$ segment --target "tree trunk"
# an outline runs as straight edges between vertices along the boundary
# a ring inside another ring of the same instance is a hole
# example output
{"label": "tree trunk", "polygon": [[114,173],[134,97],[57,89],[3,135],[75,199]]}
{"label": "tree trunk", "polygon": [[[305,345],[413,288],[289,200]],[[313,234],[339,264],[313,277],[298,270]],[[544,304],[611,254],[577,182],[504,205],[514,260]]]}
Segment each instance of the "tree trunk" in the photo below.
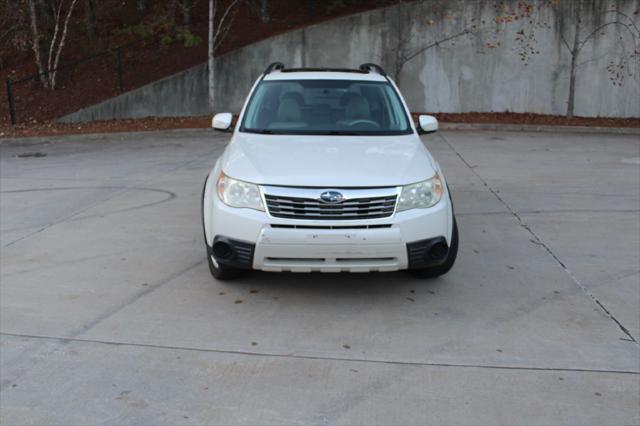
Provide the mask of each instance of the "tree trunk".
{"label": "tree trunk", "polygon": [[[55,89],[56,78],[57,74],[57,69],[59,64],[60,56],[66,41],[68,26],[69,22],[75,6],[78,0],[72,0],[64,22],[63,29],[60,39],[58,43],[57,50],[53,64],[49,64],[51,75],[50,82],[50,88],[51,90]],[[51,42],[53,47],[54,42],[56,41],[54,36],[54,38]],[[55,25],[58,26],[58,23]]]}
{"label": "tree trunk", "polygon": [[181,6],[183,17],[183,27],[188,31],[192,30],[191,29],[191,15],[192,1],[190,0],[182,0],[181,2]]}
{"label": "tree trunk", "polygon": [[580,41],[579,36],[581,23],[580,20],[580,2],[578,2],[577,11],[575,19],[576,20],[573,44],[571,48],[570,78],[569,83],[569,92],[567,106],[566,116],[570,118],[574,116],[575,98],[576,70],[580,47]]}
{"label": "tree trunk", "polygon": [[402,70],[405,64],[399,61],[402,61],[397,59],[396,61],[397,61],[395,66],[393,80],[398,87],[400,87],[401,81],[401,76]]}
{"label": "tree trunk", "polygon": [[402,4],[398,3],[395,7],[397,12],[396,16],[397,20],[397,28],[399,29],[396,33],[395,49],[393,53],[394,57],[393,58],[394,63],[393,76],[395,82],[398,87],[400,87],[400,80],[402,71],[406,62],[407,45],[409,41],[407,35],[405,34],[406,28],[403,21]]}
{"label": "tree trunk", "polygon": [[209,0],[209,11],[208,56],[208,98],[210,111],[213,113],[214,109],[214,103],[215,89],[214,85],[215,81],[215,74],[214,49],[215,39],[214,41],[215,12],[216,0]]}
{"label": "tree trunk", "polygon": [[96,29],[95,31],[96,24],[96,20],[94,11],[93,0],[85,0],[85,23],[87,35],[90,40],[95,40],[96,36]]}
{"label": "tree trunk", "polygon": [[215,95],[215,61],[214,54],[216,49],[224,39],[230,28],[235,13],[235,9],[243,0],[230,0],[221,12],[220,17],[216,23],[218,0],[209,0],[208,57],[208,93],[209,107],[212,113],[214,111]]}
{"label": "tree trunk", "polygon": [[45,31],[51,28],[55,13],[54,14],[54,9],[48,1],[44,0],[38,0],[38,7],[40,10],[40,14],[42,19],[44,23]]}
{"label": "tree trunk", "polygon": [[260,0],[260,2],[259,15],[262,22],[266,24],[270,21],[270,17],[268,4],[268,0]]}
{"label": "tree trunk", "polygon": [[39,42],[40,38],[40,34],[37,25],[37,18],[34,0],[28,0],[32,34],[32,48],[34,52],[36,65],[37,65],[40,80],[46,88],[47,86],[47,81],[42,63],[40,52],[40,46]]}
{"label": "tree trunk", "polygon": [[569,87],[569,91],[567,107],[566,116],[570,118],[574,116],[575,94],[576,65],[577,59],[577,52],[572,50],[571,55],[570,76]]}
{"label": "tree trunk", "polygon": [[137,10],[142,11],[146,9],[146,1],[144,0],[137,0],[136,6]]}
{"label": "tree trunk", "polygon": [[53,90],[54,86],[52,82],[54,56],[53,56],[56,43],[58,36],[60,25],[60,16],[62,9],[63,3],[61,2],[58,6],[54,14],[54,29],[53,34],[49,43],[49,48],[48,59],[46,64],[47,70],[48,85],[49,89]]}

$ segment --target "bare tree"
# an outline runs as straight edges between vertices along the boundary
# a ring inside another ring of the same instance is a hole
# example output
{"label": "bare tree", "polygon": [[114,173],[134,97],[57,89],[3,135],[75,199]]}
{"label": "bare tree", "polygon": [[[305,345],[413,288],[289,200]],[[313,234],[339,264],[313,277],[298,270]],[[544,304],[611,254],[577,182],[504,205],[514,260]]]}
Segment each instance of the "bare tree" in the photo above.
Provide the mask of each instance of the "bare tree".
{"label": "bare tree", "polygon": [[42,62],[40,48],[40,40],[42,37],[38,27],[38,20],[34,0],[28,0],[29,11],[30,19],[30,23],[32,35],[32,48],[34,52],[35,57],[35,61],[38,69],[39,77],[42,83],[47,87],[47,80]]}
{"label": "bare tree", "polygon": [[29,16],[28,8],[23,7],[23,1],[17,0],[0,0],[0,69],[3,69],[14,57],[14,51],[23,51],[31,46],[32,37],[30,37]]}
{"label": "bare tree", "polygon": [[[443,19],[451,22],[452,30],[448,33],[433,33],[433,37],[429,40],[416,40],[416,35],[412,33],[411,26],[406,23],[411,21],[411,14],[415,13],[415,4],[406,5],[400,0],[396,6],[396,40],[391,46],[392,50],[393,74],[395,81],[399,84],[405,65],[409,62],[428,51],[443,46],[453,46],[458,39],[469,39],[481,44],[479,50],[486,48],[493,48],[500,44],[499,42],[482,42],[486,36],[495,38],[500,33],[505,31],[505,27],[521,18],[530,16],[533,7],[525,1],[519,2],[516,10],[503,10],[503,14],[497,16],[491,23],[479,22],[474,18],[467,21],[455,22],[452,16],[447,16]],[[436,3],[436,7],[444,7],[445,3],[440,4]],[[427,24],[431,25],[435,22],[428,19]]]}
{"label": "bare tree", "polygon": [[65,44],[67,35],[69,22],[72,14],[78,0],[71,0],[64,16],[63,13],[65,0],[60,0],[56,6],[53,21],[54,25],[53,34],[48,42],[48,55],[45,69],[43,64],[40,46],[40,40],[44,38],[38,27],[38,17],[35,6],[34,0],[28,0],[29,11],[32,37],[32,45],[39,74],[41,81],[46,88],[55,89],[56,83],[57,69],[59,64],[61,53]]}
{"label": "bare tree", "polygon": [[221,0],[209,0],[209,16],[208,39],[208,97],[210,110],[214,112],[215,88],[215,53],[218,48],[228,33],[238,7],[243,0],[230,0],[224,8],[221,4]]}
{"label": "bare tree", "polygon": [[54,11],[51,2],[47,0],[37,0],[37,6],[39,10],[39,15],[43,23],[44,30],[42,32],[47,31],[51,28],[53,20],[54,15]]}
{"label": "bare tree", "polygon": [[[612,60],[607,68],[614,85],[622,85],[625,75],[633,75],[633,71],[629,70],[628,61],[633,60],[638,61],[640,54],[638,43],[640,39],[640,29],[632,17],[616,8],[608,9],[600,13],[601,21],[591,27],[583,18],[581,1],[572,2],[573,10],[573,37],[565,37],[565,33],[560,35],[562,43],[566,48],[571,56],[569,78],[569,90],[567,104],[566,117],[573,117],[575,110],[576,78],[578,69],[583,63],[579,62],[580,53],[586,45],[599,35],[603,35],[607,29],[617,27],[626,35],[626,39],[631,41],[632,46],[630,50],[626,48],[623,35],[619,39],[622,53],[616,60]],[[570,43],[567,38],[571,39]]]}
{"label": "bare tree", "polygon": [[440,46],[446,43],[462,37],[471,35],[473,31],[465,27],[464,29],[445,35],[440,38],[428,42],[428,43],[412,49],[409,47],[412,36],[403,35],[403,31],[398,31],[398,39],[396,47],[394,50],[394,78],[397,84],[399,84],[402,72],[406,64],[415,58],[429,50]]}
{"label": "bare tree", "polygon": [[183,17],[183,26],[185,30],[190,31],[191,29],[191,18],[192,0],[180,0],[179,3],[180,9],[182,13]]}
{"label": "bare tree", "polygon": [[90,40],[95,40],[96,36],[96,20],[93,2],[93,0],[85,0],[85,5],[84,9],[85,13],[85,24],[87,35]]}
{"label": "bare tree", "polygon": [[[48,86],[51,90],[55,89],[58,67],[61,53],[65,44],[68,30],[68,25],[72,14],[78,0],[72,0],[68,8],[64,21],[62,21],[62,15],[64,0],[60,0],[57,6],[54,18],[54,32],[50,42],[47,67],[48,82]],[[55,50],[55,55],[53,54]]]}
{"label": "bare tree", "polygon": [[14,23],[13,24],[9,24],[1,30],[0,31],[0,46],[4,44],[5,40],[8,40],[12,34],[16,31],[18,25]]}
{"label": "bare tree", "polygon": [[249,3],[250,6],[257,15],[263,24],[269,23],[270,19],[269,4],[269,0],[250,0]]}

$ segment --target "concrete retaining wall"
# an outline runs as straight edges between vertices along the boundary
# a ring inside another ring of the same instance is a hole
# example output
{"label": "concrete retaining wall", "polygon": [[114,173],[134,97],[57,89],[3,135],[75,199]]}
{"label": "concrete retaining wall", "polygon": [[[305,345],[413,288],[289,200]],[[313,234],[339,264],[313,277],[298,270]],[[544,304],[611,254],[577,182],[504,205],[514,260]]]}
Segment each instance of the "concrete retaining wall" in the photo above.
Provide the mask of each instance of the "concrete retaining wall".
{"label": "concrete retaining wall", "polygon": [[[497,16],[507,16],[506,10],[516,10],[521,2],[514,0],[500,2],[457,0],[447,2],[428,0],[402,6],[396,6],[342,18],[274,37],[221,56],[216,62],[216,111],[239,111],[253,82],[270,62],[282,60],[288,67],[301,66],[356,67],[363,62],[379,62],[392,74],[396,74],[398,46],[410,53],[424,46],[474,25],[485,30],[443,43],[420,54],[406,64],[396,78],[412,110],[438,112],[481,112],[502,111],[565,114],[567,105],[571,56],[562,39],[572,42],[575,29],[576,2],[560,2],[558,7],[551,7],[548,0],[532,1],[535,6],[532,15],[506,24],[495,24]],[[640,68],[638,56],[627,61],[624,80],[621,85],[613,85],[607,67],[636,48],[626,29],[619,25],[610,25],[585,44],[578,59],[575,115],[587,116],[640,117]],[[210,113],[207,103],[207,70],[204,64],[64,117],[63,121],[85,121],[127,117],[205,115]],[[583,0],[581,14],[581,34],[585,35],[612,18],[606,11],[612,8],[612,2]],[[617,8],[640,24],[636,11],[640,10],[640,0],[617,0]],[[524,51],[534,52],[524,62],[521,55]],[[521,31],[528,42],[517,42]],[[507,5],[497,12],[496,3]]]}

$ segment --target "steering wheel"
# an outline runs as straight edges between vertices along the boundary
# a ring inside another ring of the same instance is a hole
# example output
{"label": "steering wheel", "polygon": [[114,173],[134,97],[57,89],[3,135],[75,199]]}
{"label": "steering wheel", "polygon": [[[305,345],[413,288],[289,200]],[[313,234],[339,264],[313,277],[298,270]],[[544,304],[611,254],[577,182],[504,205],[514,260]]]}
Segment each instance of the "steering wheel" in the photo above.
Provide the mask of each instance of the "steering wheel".
{"label": "steering wheel", "polygon": [[372,120],[364,119],[359,119],[351,121],[347,125],[350,127],[358,125],[365,125],[367,124],[372,125],[378,128],[380,127],[378,123]]}

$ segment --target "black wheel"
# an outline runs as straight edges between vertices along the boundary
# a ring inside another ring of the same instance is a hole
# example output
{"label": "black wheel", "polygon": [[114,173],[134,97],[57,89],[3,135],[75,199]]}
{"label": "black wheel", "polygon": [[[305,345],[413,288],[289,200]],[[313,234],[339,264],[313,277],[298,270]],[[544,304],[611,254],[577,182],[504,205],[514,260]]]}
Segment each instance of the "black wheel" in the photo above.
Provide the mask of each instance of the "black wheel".
{"label": "black wheel", "polygon": [[434,278],[446,274],[451,269],[455,262],[458,250],[458,230],[457,223],[454,216],[451,243],[447,257],[447,258],[443,264],[433,267],[411,270],[410,272],[417,277],[422,278]]}
{"label": "black wheel", "polygon": [[204,240],[207,260],[210,272],[215,279],[220,280],[230,280],[244,275],[247,271],[245,270],[234,268],[219,264],[215,259],[212,248],[208,244],[206,238],[206,231],[204,225],[204,192],[206,188],[206,183],[208,176],[203,187],[202,196],[202,220]]}

